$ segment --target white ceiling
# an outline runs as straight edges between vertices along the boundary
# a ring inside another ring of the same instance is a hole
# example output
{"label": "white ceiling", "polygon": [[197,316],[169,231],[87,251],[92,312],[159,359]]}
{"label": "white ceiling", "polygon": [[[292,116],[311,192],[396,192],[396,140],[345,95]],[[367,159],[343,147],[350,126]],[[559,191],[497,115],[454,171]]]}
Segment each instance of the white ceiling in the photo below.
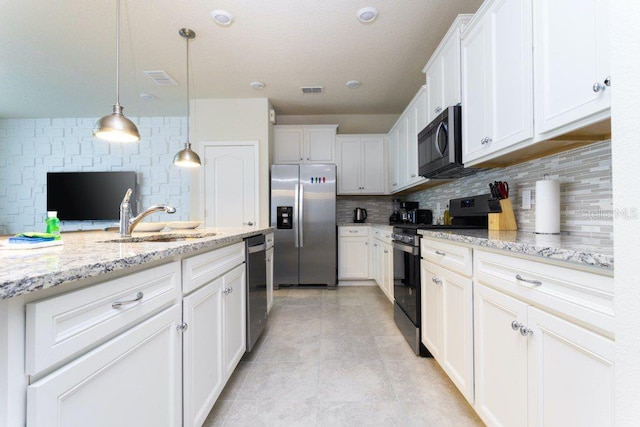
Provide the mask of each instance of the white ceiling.
{"label": "white ceiling", "polygon": [[[186,115],[186,41],[177,34],[181,27],[190,27],[198,36],[190,42],[192,98],[238,98],[269,97],[278,114],[297,115],[334,114],[399,114],[425,80],[421,70],[457,14],[475,12],[483,0],[122,0],[121,35],[121,103],[129,116]],[[0,118],[39,117],[97,117],[109,113],[115,100],[115,0],[0,0]],[[159,87],[143,74],[143,70],[165,70],[181,84],[174,87]],[[235,21],[229,28],[216,25],[209,15],[213,9],[225,9],[234,15]],[[354,16],[364,6],[375,6],[380,14],[372,24],[362,24]],[[299,88],[307,85],[321,85],[326,89],[323,95],[301,95]],[[348,89],[344,83],[354,78],[363,84],[357,90]],[[253,81],[263,81],[267,86],[258,92],[248,85]],[[138,96],[144,92],[156,95],[157,100],[145,101]]]}

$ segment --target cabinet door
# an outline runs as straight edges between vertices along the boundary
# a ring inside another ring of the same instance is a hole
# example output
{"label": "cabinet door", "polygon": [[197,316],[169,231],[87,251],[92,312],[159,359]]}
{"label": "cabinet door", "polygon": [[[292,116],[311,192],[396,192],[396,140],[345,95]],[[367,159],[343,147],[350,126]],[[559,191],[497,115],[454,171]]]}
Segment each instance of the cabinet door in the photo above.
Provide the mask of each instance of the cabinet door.
{"label": "cabinet door", "polygon": [[459,27],[443,47],[440,54],[442,58],[441,63],[442,77],[441,88],[442,109],[446,108],[450,106],[456,105],[461,102],[460,77],[460,31]]}
{"label": "cabinet door", "polygon": [[439,267],[431,266],[434,271],[442,282],[442,350],[440,363],[445,371],[467,400],[472,404],[474,396],[473,377],[473,319],[472,280]]}
{"label": "cabinet door", "polygon": [[423,260],[420,264],[421,272],[421,336],[422,342],[436,359],[440,360],[442,353],[443,332],[442,323],[442,311],[443,307],[442,294],[442,280],[429,268],[429,263]]}
{"label": "cabinet door", "polygon": [[533,332],[529,338],[529,426],[613,426],[614,414],[614,342],[610,340],[536,308],[529,307],[527,325]]}
{"label": "cabinet door", "polygon": [[489,125],[490,119],[490,104],[489,99],[490,77],[489,62],[487,56],[489,49],[489,36],[485,20],[476,21],[475,26],[467,32],[461,42],[462,92],[462,116],[463,136],[463,164],[487,154],[487,145],[485,141],[489,137],[491,130]]}
{"label": "cabinet door", "polygon": [[187,324],[187,329],[184,333],[183,344],[183,396],[184,426],[201,426],[212,408],[224,386],[222,352],[223,341],[222,336],[222,277],[199,289],[183,299],[183,322]]}
{"label": "cabinet door", "polygon": [[397,157],[398,179],[398,188],[404,187],[407,183],[407,164],[408,160],[407,156],[408,144],[408,117],[404,116],[399,120],[397,127]]}
{"label": "cabinet door", "polygon": [[391,193],[395,191],[399,188],[398,171],[398,132],[397,128],[393,128],[389,134],[388,156],[389,164],[389,192]]}
{"label": "cabinet door", "polygon": [[363,137],[361,140],[361,155],[362,193],[369,194],[385,194],[385,183],[384,154],[385,150],[383,137]]}
{"label": "cabinet door", "polygon": [[370,254],[371,263],[370,265],[371,269],[370,276],[382,290],[381,270],[380,266],[381,254],[381,245],[380,241],[376,239],[372,239],[371,249]]}
{"label": "cabinet door", "polygon": [[425,90],[421,88],[408,111],[408,131],[407,154],[407,183],[413,184],[423,179],[418,174],[418,134],[423,130],[426,125],[427,95]]}
{"label": "cabinet door", "polygon": [[474,287],[474,309],[475,405],[476,411],[484,422],[490,426],[527,426],[527,338],[522,336],[517,327],[522,324],[526,324],[527,305],[522,302],[487,287],[476,283]]}
{"label": "cabinet door", "polygon": [[490,11],[485,18],[489,23],[491,30],[491,42],[489,58],[489,67],[491,74],[491,118],[492,122],[491,131],[488,135],[492,140],[486,145],[491,153],[533,137],[533,103],[532,20],[531,1],[513,0],[499,0],[494,2]]}
{"label": "cabinet door", "polygon": [[29,386],[27,390],[27,426],[34,426],[145,426],[174,426],[182,424],[182,335],[176,328],[181,321],[181,306],[175,305],[129,330]]}
{"label": "cabinet door", "polygon": [[230,377],[246,350],[246,266],[243,264],[226,273],[222,278],[223,300],[223,373],[225,381]]}
{"label": "cabinet door", "polygon": [[369,262],[368,237],[339,237],[339,279],[368,279],[369,275]]}
{"label": "cabinet door", "polygon": [[391,245],[386,243],[382,243],[381,246],[382,255],[380,265],[381,263],[381,278],[382,286],[383,290],[389,299],[393,302],[394,298],[393,285],[393,250]]}
{"label": "cabinet door", "polygon": [[[535,120],[537,133],[547,132],[610,108],[611,89],[604,84],[605,79],[610,76],[610,68],[608,14],[609,3],[605,0],[535,0],[534,5],[535,73],[536,91],[536,111]],[[603,89],[594,92],[595,83],[603,85]]]}
{"label": "cabinet door", "polygon": [[338,194],[360,194],[362,191],[361,174],[361,147],[360,138],[350,137],[339,137],[338,142],[339,157],[338,160]]}
{"label": "cabinet door", "polygon": [[335,163],[335,140],[336,132],[335,128],[322,129],[310,128],[304,129],[305,151],[305,163]]}
{"label": "cabinet door", "polygon": [[304,132],[302,128],[283,128],[275,127],[274,132],[274,163],[279,164],[302,163],[304,159],[304,154],[303,150],[304,144]]}
{"label": "cabinet door", "polygon": [[266,282],[267,286],[267,312],[269,313],[273,305],[273,298],[274,300],[273,292],[274,288],[273,287],[273,280],[274,266],[273,262],[274,250],[275,249],[271,248],[266,251],[266,260],[267,278]]}
{"label": "cabinet door", "polygon": [[439,57],[427,71],[426,75],[428,98],[428,112],[427,117],[429,123],[443,111],[443,93],[442,89],[443,69],[443,58]]}

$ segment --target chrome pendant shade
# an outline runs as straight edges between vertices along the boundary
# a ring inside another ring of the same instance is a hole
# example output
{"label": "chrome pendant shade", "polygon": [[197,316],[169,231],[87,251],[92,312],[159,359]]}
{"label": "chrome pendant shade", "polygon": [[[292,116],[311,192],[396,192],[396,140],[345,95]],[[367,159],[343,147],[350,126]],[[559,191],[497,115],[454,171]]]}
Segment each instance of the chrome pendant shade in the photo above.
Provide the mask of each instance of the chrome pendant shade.
{"label": "chrome pendant shade", "polygon": [[173,164],[182,167],[190,167],[192,168],[201,166],[201,162],[200,158],[196,152],[192,150],[189,140],[189,132],[190,128],[189,124],[190,114],[190,103],[189,80],[189,40],[195,38],[195,32],[187,28],[183,28],[179,30],[179,35],[186,39],[186,66],[187,76],[186,80],[187,90],[187,141],[185,144],[185,148],[177,153],[174,157]]}
{"label": "chrome pendant shade", "polygon": [[116,0],[116,102],[113,106],[113,112],[109,115],[103,117],[96,122],[93,131],[93,135],[101,139],[111,142],[135,142],[140,140],[139,131],[134,123],[123,115],[123,108],[119,101],[119,37],[120,33],[119,29],[120,13],[120,0]]}

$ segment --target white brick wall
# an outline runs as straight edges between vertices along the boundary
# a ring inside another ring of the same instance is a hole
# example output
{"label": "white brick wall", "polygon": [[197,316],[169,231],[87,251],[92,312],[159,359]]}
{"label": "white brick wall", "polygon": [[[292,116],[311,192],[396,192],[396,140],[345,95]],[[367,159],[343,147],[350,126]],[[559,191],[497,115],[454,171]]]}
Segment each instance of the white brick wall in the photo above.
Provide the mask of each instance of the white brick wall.
{"label": "white brick wall", "polygon": [[[97,118],[0,119],[0,234],[17,233],[25,231],[44,231],[44,219],[46,215],[46,173],[61,171],[135,171],[138,175],[138,205],[144,208],[156,203],[168,203],[178,208],[171,220],[190,220],[190,172],[172,165],[173,156],[184,146],[186,130],[186,117],[145,117],[140,119],[130,118],[138,125],[142,138],[138,144],[112,144],[93,137],[91,133]],[[63,231],[99,228],[111,223],[92,221],[63,221],[62,226]],[[160,220],[164,214],[157,213],[151,218]]]}

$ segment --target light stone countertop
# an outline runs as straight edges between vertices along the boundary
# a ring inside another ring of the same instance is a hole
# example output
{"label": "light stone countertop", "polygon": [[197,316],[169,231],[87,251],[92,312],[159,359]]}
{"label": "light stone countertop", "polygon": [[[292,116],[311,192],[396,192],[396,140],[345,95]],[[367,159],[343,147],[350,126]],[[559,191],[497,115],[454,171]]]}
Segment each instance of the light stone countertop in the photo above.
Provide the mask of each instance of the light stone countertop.
{"label": "light stone countertop", "polygon": [[185,257],[203,250],[211,250],[242,241],[246,237],[259,234],[266,234],[272,231],[272,227],[260,228],[241,228],[230,228],[183,230],[175,230],[157,233],[133,232],[133,238],[143,238],[150,235],[168,237],[186,238],[185,240],[170,242],[160,242],[148,241],[131,243],[109,242],[103,241],[120,239],[117,232],[93,231],[62,233],[63,245],[45,248],[10,250],[0,249],[0,299],[6,299],[30,292],[57,286],[67,283],[125,269],[130,267],[174,257]]}
{"label": "light stone countertop", "polygon": [[419,233],[425,236],[478,246],[486,248],[498,249],[514,253],[541,257],[552,260],[605,269],[614,272],[613,242],[604,245],[600,240],[587,237],[561,234],[557,235],[538,235],[532,232],[481,230],[420,230]]}

